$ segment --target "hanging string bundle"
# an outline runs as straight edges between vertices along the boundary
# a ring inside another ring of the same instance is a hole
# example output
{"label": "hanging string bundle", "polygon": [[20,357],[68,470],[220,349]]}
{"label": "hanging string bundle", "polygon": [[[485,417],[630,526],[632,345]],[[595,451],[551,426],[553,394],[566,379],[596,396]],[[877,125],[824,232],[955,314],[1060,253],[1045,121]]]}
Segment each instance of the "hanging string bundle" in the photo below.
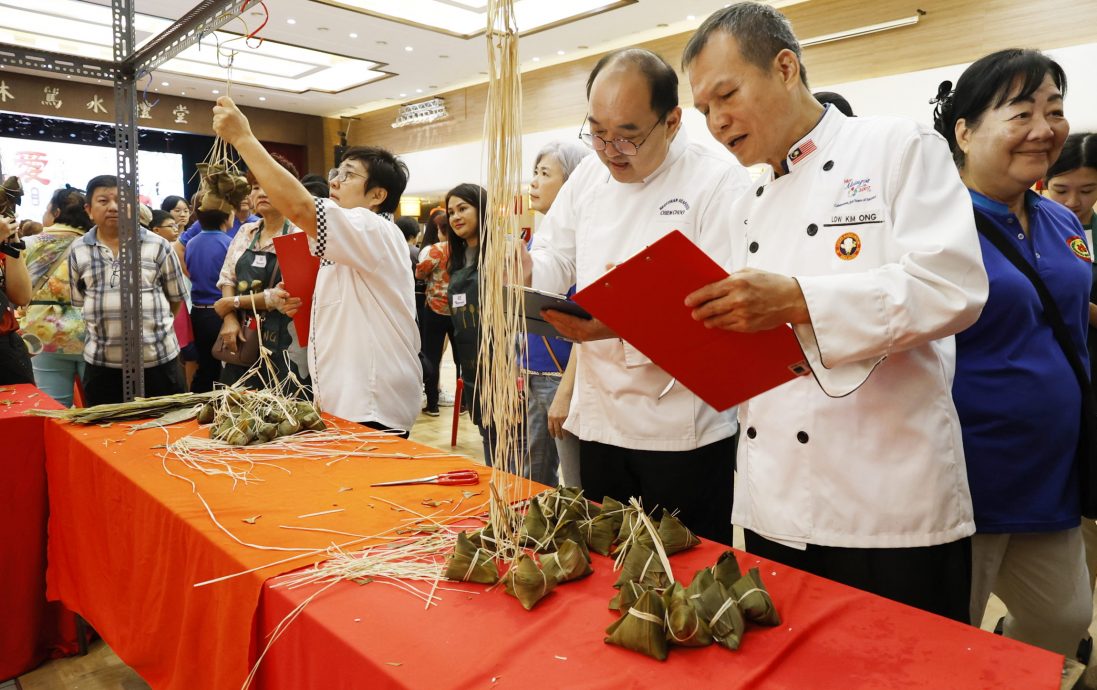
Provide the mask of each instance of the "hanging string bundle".
{"label": "hanging string bundle", "polygon": [[516,204],[520,194],[522,97],[514,0],[489,0],[487,4],[488,80],[488,103],[484,134],[486,142],[488,207],[481,224],[480,251],[480,340],[477,377],[482,416],[496,438],[493,457],[488,459],[495,470],[491,480],[491,524],[503,558],[513,558],[519,551],[519,534],[522,518],[511,507],[529,491],[526,479],[529,460],[522,433],[526,415],[526,401],[518,383],[520,374],[515,347],[525,339],[523,302],[516,291],[505,288],[511,276],[522,275],[514,243],[521,240]]}

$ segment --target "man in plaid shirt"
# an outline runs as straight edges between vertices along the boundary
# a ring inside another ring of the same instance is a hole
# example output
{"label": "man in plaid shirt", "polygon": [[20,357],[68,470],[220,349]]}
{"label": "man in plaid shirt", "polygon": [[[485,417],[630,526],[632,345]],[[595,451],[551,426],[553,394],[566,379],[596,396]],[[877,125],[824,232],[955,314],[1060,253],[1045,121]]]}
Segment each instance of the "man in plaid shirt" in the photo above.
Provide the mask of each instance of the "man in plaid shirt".
{"label": "man in plaid shirt", "polygon": [[[116,176],[104,175],[93,178],[87,185],[87,212],[95,224],[83,237],[73,242],[69,259],[72,299],[74,306],[83,306],[87,329],[84,351],[86,366],[83,383],[87,405],[123,402],[122,355],[123,326],[119,260],[118,185]],[[183,375],[178,361],[179,347],[173,328],[174,315],[185,298],[183,274],[177,258],[167,241],[141,227],[138,238],[140,257],[139,286],[142,293],[142,357],[144,365],[145,395],[149,397],[183,392],[185,388]]]}

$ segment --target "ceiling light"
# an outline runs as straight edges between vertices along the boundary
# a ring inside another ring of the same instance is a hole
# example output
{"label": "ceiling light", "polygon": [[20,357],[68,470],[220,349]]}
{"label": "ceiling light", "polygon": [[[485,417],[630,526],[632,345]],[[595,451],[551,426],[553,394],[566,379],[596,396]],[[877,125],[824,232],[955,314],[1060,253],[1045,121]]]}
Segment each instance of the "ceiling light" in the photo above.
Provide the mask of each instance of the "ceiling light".
{"label": "ceiling light", "polygon": [[258,100],[264,102],[268,99],[264,96],[259,96]]}
{"label": "ceiling light", "polygon": [[408,95],[405,93],[401,93],[399,94],[400,98],[404,98]]}
{"label": "ceiling light", "polygon": [[416,89],[416,93],[422,93],[424,89],[418,88]]}
{"label": "ceiling light", "polygon": [[802,47],[812,46],[853,37],[861,36],[907,26],[916,25],[919,21],[921,15],[915,15],[905,18],[856,28],[815,37],[800,41]]}
{"label": "ceiling light", "polygon": [[216,95],[221,93],[220,92],[220,91],[216,89],[212,90],[212,93]]}
{"label": "ceiling light", "polygon": [[161,82],[161,86],[166,87],[170,86],[170,83],[165,81],[163,82]]}
{"label": "ceiling light", "polygon": [[358,34],[353,32],[349,34],[349,35],[350,38],[354,39],[358,38]]}
{"label": "ceiling light", "polygon": [[533,63],[534,62],[538,62],[540,61],[540,57],[536,57],[536,56],[532,58]]}
{"label": "ceiling light", "polygon": [[296,19],[292,18],[287,18],[286,23],[292,25],[296,24]]}
{"label": "ceiling light", "polygon": [[404,49],[407,52],[411,52],[415,49],[411,46],[405,46]]}
{"label": "ceiling light", "polygon": [[182,96],[186,96],[186,92],[184,91],[179,94]]}
{"label": "ceiling light", "polygon": [[563,50],[558,50],[557,53],[557,55],[561,56],[565,55],[565,51]]}
{"label": "ceiling light", "polygon": [[689,21],[692,21],[696,19],[695,15],[694,15],[690,14],[692,15],[687,15],[686,19]]}

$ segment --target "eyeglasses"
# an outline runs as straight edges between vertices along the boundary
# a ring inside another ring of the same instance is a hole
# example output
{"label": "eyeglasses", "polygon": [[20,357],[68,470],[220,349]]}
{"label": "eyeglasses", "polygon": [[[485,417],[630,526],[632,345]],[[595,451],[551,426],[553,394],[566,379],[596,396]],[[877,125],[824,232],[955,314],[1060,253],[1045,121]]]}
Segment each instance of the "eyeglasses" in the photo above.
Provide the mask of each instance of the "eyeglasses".
{"label": "eyeglasses", "polygon": [[117,287],[119,277],[119,273],[120,267],[119,260],[116,259],[111,261],[112,269],[112,273],[110,278],[109,287],[113,288]]}
{"label": "eyeglasses", "polygon": [[333,168],[328,173],[328,178],[329,182],[337,182],[342,183],[346,181],[348,177],[352,175],[368,180],[367,176],[345,168]]}
{"label": "eyeglasses", "polygon": [[583,128],[588,124],[585,120],[580,130],[579,139],[596,151],[600,152],[605,150],[611,144],[620,154],[631,157],[637,155],[640,148],[657,126],[664,122],[669,111],[662,114],[654,124],[638,143],[626,138],[619,137],[611,140],[607,140],[590,132],[584,132]]}

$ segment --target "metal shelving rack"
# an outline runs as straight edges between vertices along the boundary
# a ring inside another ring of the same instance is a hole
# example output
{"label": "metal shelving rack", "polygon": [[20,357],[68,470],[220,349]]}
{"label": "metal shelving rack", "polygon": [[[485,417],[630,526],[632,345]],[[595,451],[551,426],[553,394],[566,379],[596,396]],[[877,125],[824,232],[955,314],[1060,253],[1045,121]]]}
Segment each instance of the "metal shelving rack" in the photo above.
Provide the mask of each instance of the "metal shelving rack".
{"label": "metal shelving rack", "polygon": [[127,401],[144,394],[142,347],[141,291],[139,278],[140,256],[138,245],[138,178],[137,75],[150,72],[237,16],[250,0],[203,0],[161,34],[137,50],[134,30],[135,0],[111,0],[114,46],[112,62],[84,58],[80,56],[55,53],[0,42],[0,63],[45,74],[62,74],[113,81],[115,93],[115,141],[119,187],[120,254],[118,258],[123,311],[123,391]]}

